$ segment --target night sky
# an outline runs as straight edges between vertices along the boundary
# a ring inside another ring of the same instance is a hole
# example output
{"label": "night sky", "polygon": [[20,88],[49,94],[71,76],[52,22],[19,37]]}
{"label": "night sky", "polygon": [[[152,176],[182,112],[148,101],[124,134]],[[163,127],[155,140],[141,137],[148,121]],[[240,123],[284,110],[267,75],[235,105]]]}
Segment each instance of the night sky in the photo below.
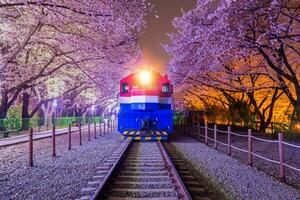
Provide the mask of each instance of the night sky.
{"label": "night sky", "polygon": [[168,54],[164,50],[161,46],[161,43],[167,43],[169,42],[168,38],[167,33],[174,32],[175,30],[172,25],[172,21],[175,16],[181,16],[181,8],[185,11],[192,9],[196,4],[196,0],[148,0],[155,5],[155,9],[159,18],[157,19],[154,15],[154,13],[152,13],[146,17],[147,27],[144,33],[140,39],[140,44],[148,63],[152,66],[151,67],[161,72],[164,72],[169,58]]}

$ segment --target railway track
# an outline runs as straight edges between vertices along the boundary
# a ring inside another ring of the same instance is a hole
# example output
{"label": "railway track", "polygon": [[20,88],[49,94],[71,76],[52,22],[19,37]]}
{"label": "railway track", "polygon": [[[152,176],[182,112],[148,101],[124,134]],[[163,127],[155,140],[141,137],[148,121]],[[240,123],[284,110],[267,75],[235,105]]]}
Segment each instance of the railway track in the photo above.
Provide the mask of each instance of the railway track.
{"label": "railway track", "polygon": [[[179,175],[168,154],[160,141],[156,142],[134,142],[126,141],[112,156],[107,158],[103,164],[104,165],[98,167],[99,170],[94,178],[94,180],[89,182],[89,187],[84,189],[83,190],[84,195],[81,199],[86,199],[131,200],[155,200],[176,200],[180,199],[185,200],[191,199],[202,200],[207,200],[211,199],[207,195],[201,185],[197,185],[196,181],[192,180],[193,176],[186,171],[184,171],[184,165],[174,153],[172,154],[175,163],[181,174]],[[187,189],[182,180],[181,177],[188,183],[189,188]]]}
{"label": "railway track", "polygon": [[164,146],[176,169],[188,191],[193,200],[209,200],[226,199],[226,198],[222,192],[216,190],[215,187],[211,186],[206,179],[206,178],[193,175],[196,174],[190,165],[187,165],[187,160],[180,155],[180,153],[175,150],[173,146],[169,143],[165,143]]}

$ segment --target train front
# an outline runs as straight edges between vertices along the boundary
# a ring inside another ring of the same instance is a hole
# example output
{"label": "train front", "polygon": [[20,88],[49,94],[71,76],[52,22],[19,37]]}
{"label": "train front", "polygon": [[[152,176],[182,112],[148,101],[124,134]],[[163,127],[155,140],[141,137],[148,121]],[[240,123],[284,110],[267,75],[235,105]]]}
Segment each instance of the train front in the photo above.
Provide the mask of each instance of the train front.
{"label": "train front", "polygon": [[173,87],[167,76],[163,76],[156,72],[148,70],[140,70],[138,72],[131,74],[120,81],[120,95],[119,99],[120,105],[120,110],[118,116],[118,130],[125,138],[129,137],[134,140],[140,140],[144,141],[153,140],[167,140],[169,134],[173,133],[173,113],[171,108]]}

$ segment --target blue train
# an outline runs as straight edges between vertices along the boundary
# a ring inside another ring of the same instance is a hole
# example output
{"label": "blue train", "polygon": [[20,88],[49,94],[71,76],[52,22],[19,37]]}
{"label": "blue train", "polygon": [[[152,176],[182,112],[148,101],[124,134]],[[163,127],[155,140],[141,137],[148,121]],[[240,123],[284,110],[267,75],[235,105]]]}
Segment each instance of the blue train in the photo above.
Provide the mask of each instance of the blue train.
{"label": "blue train", "polygon": [[173,121],[172,100],[173,86],[167,76],[168,75],[163,76],[157,72],[143,69],[129,75],[120,81],[120,93],[119,97],[120,109],[118,115],[118,130],[123,137],[135,140],[147,141],[152,140],[167,140],[169,135],[173,132]]}

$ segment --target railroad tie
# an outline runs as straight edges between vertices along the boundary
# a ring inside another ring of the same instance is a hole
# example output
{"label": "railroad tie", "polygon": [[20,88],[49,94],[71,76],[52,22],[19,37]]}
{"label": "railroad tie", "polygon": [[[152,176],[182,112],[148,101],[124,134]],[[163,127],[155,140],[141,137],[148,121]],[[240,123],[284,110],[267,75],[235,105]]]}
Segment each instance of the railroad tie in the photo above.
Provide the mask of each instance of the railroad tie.
{"label": "railroad tie", "polygon": [[103,181],[90,181],[89,180],[88,185],[98,185]]}
{"label": "railroad tie", "polygon": [[99,170],[101,171],[97,171],[96,173],[98,176],[105,175],[108,173],[108,170],[103,171],[105,170],[103,170]]}
{"label": "railroad tie", "polygon": [[105,177],[105,173],[104,175],[97,175],[93,176],[93,179],[103,179]]}
{"label": "railroad tie", "polygon": [[109,170],[111,168],[107,166],[99,166],[95,168],[98,170],[103,170],[101,171]]}
{"label": "railroad tie", "polygon": [[90,200],[91,198],[91,196],[89,195],[85,195],[80,198],[75,200]]}
{"label": "railroad tie", "polygon": [[94,187],[85,187],[87,188],[83,188],[81,191],[82,193],[87,194],[93,194],[95,192],[96,188]]}

